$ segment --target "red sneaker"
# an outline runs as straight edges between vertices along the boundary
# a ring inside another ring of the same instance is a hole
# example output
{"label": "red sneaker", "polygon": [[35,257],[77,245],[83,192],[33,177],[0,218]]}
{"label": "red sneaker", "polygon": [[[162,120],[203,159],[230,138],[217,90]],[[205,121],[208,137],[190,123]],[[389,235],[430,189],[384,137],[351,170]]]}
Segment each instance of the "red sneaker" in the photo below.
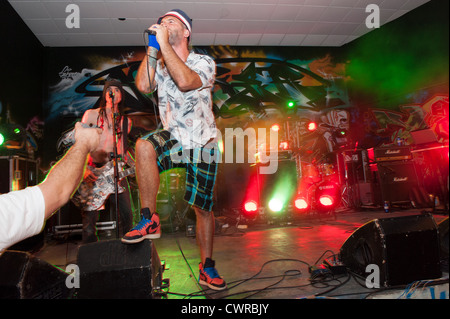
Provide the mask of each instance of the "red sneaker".
{"label": "red sneaker", "polygon": [[227,288],[226,283],[219,275],[216,269],[215,268],[215,263],[212,259],[207,258],[205,262],[205,265],[209,267],[204,267],[202,263],[199,264],[199,282],[201,285],[205,285],[214,290],[223,290]]}
{"label": "red sneaker", "polygon": [[157,213],[153,213],[150,219],[147,219],[143,214],[141,221],[120,240],[124,243],[138,243],[146,239],[155,239],[160,238],[161,234],[161,230],[159,216]]}

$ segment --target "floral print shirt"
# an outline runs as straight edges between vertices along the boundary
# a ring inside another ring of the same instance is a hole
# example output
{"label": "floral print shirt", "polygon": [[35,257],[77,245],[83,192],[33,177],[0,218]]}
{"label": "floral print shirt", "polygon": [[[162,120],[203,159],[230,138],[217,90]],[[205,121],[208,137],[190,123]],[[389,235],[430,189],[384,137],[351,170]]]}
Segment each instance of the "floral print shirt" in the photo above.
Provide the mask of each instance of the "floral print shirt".
{"label": "floral print shirt", "polygon": [[186,92],[180,91],[164,66],[158,61],[155,77],[158,95],[158,105],[161,119],[164,129],[169,131],[182,145],[183,149],[192,149],[202,147],[210,140],[217,137],[217,129],[214,115],[212,109],[212,90],[214,85],[216,68],[214,60],[210,56],[198,54],[191,52],[188,57],[186,63],[188,67],[199,75],[203,85],[198,89]]}

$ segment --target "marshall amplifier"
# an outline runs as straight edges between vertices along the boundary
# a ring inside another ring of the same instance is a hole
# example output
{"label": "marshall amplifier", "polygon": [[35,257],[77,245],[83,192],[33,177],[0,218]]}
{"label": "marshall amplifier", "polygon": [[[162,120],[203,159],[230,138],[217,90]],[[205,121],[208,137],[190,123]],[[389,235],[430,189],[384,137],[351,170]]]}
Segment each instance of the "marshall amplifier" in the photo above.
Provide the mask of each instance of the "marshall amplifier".
{"label": "marshall amplifier", "polygon": [[403,160],[408,160],[412,159],[412,156],[411,151],[409,146],[389,146],[391,147],[375,148],[374,149],[374,158],[376,162],[396,161]]}
{"label": "marshall amplifier", "polygon": [[399,203],[410,202],[413,189],[417,189],[418,185],[418,180],[415,169],[414,163],[411,161],[395,161],[393,162],[384,162],[378,163],[378,172],[381,189],[382,201],[387,201],[390,203]]}

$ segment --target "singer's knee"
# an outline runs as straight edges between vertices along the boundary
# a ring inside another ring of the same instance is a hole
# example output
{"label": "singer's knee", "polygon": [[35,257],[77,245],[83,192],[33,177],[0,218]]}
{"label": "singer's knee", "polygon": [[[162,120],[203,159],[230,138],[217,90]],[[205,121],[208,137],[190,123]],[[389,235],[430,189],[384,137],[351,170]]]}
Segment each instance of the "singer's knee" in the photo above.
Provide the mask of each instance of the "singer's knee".
{"label": "singer's knee", "polygon": [[152,144],[148,141],[142,139],[138,139],[136,145],[136,157],[137,161],[142,160],[156,160],[157,156],[156,152]]}

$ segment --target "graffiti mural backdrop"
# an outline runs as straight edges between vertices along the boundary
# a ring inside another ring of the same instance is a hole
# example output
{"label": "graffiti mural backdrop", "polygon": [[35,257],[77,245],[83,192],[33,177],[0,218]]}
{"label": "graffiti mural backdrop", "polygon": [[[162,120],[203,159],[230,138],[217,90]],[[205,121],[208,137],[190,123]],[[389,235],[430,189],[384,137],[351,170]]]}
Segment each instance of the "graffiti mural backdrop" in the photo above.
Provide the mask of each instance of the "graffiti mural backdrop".
{"label": "graffiti mural backdrop", "polygon": [[[213,91],[214,110],[218,126],[222,132],[225,128],[269,126],[276,122],[281,125],[280,138],[288,140],[295,137],[298,142],[291,145],[306,162],[321,161],[329,153],[341,148],[367,148],[390,144],[399,137],[411,143],[410,131],[429,127],[435,131],[440,141],[448,141],[448,92],[440,92],[433,90],[414,92],[404,98],[405,103],[385,110],[382,103],[361,107],[351,99],[347,88],[352,79],[345,69],[352,62],[340,57],[339,47],[333,50],[316,48],[267,48],[223,47],[196,47],[197,52],[210,55],[215,59],[217,66],[216,82]],[[41,144],[45,138],[42,166],[48,166],[60,155],[56,147],[58,138],[78,120],[86,110],[98,106],[106,77],[118,78],[125,86],[127,112],[135,125],[134,138],[146,131],[155,129],[158,125],[155,96],[141,94],[134,85],[134,78],[146,48],[51,48],[48,53],[47,73],[48,87],[44,108],[45,137],[40,138]],[[312,121],[317,127],[312,130],[307,128]]]}

